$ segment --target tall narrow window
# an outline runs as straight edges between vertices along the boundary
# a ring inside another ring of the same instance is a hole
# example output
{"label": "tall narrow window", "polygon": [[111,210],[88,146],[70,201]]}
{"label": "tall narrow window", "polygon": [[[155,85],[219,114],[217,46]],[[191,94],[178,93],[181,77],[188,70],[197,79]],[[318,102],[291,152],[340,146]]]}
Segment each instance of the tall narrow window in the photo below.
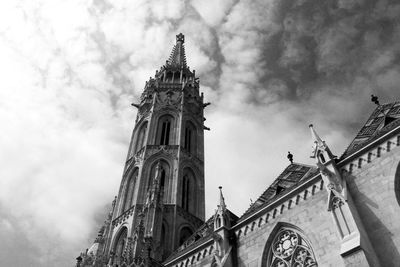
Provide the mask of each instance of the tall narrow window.
{"label": "tall narrow window", "polygon": [[169,115],[164,115],[166,116],[162,116],[159,120],[157,134],[157,144],[162,145],[170,145],[171,133],[171,129],[173,121],[173,117]]}
{"label": "tall narrow window", "polygon": [[189,179],[187,175],[186,174],[183,178],[182,198],[182,205],[183,209],[187,211],[189,210],[188,206],[189,202],[189,197],[190,183]]}
{"label": "tall narrow window", "polygon": [[184,147],[186,150],[187,151],[191,153],[195,152],[196,148],[196,129],[194,125],[189,121],[187,121],[185,126],[185,130]]}
{"label": "tall narrow window", "polygon": [[114,249],[113,249],[115,254],[114,261],[113,263],[117,265],[121,264],[123,261],[123,253],[125,248],[127,236],[127,229],[128,228],[124,227],[123,228],[118,235],[118,237],[114,245]]}
{"label": "tall narrow window", "polygon": [[267,253],[267,258],[266,266],[268,267],[283,266],[287,267],[292,266],[299,266],[316,267],[318,266],[313,252],[310,244],[300,232],[294,229],[287,227],[281,227],[273,237],[272,242],[267,242],[267,244],[270,243],[268,249],[264,251]]}
{"label": "tall narrow window", "polygon": [[139,151],[144,145],[145,139],[147,128],[147,122],[144,122],[142,126],[141,126],[139,131],[138,134],[136,145],[135,152]]}
{"label": "tall narrow window", "polygon": [[400,206],[400,163],[399,163],[396,170],[394,182],[395,195],[398,203]]}
{"label": "tall narrow window", "polygon": [[185,147],[188,152],[191,152],[191,146],[192,130],[190,128],[186,128],[185,131]]}
{"label": "tall narrow window", "polygon": [[197,199],[195,178],[194,174],[192,170],[188,168],[185,168],[182,183],[182,194],[181,205],[183,209],[191,213],[195,213],[196,211]]}
{"label": "tall narrow window", "polygon": [[136,181],[136,180],[138,173],[138,169],[135,169],[134,171],[127,181],[125,185],[123,201],[122,212],[124,212],[128,210],[132,205],[133,199],[134,188]]}

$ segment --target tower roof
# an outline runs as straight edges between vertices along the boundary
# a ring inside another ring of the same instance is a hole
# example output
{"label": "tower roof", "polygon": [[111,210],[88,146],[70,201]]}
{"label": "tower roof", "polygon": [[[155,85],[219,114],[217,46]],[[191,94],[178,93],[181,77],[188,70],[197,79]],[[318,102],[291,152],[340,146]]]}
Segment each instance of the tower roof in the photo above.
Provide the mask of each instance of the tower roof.
{"label": "tower roof", "polygon": [[400,125],[400,101],[394,102],[380,105],[376,108],[367,121],[347,148],[341,157],[341,159],[345,158],[360,149],[377,139],[394,128]]}
{"label": "tower roof", "polygon": [[180,34],[176,35],[176,43],[173,48],[170,56],[166,63],[166,67],[181,68],[187,68],[186,58],[184,44],[184,36],[181,32]]}

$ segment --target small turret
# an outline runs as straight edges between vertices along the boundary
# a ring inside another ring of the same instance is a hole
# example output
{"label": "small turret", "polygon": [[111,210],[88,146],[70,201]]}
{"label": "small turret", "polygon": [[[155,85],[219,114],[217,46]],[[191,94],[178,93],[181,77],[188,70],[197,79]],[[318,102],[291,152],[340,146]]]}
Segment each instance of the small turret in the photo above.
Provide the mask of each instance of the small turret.
{"label": "small turret", "polygon": [[337,167],[335,159],[337,158],[334,156],[326,143],[319,136],[314,129],[312,123],[308,126],[310,127],[312,139],[314,143],[312,153],[310,157],[315,159],[318,167],[320,171],[325,184],[328,191],[333,190],[338,193],[346,194],[343,190],[344,186],[345,188],[345,183]]}
{"label": "small turret", "polygon": [[214,262],[219,266],[232,266],[232,260],[231,256],[232,246],[230,238],[230,231],[231,223],[230,212],[227,210],[224,197],[222,192],[222,188],[223,187],[219,186],[219,203],[218,207],[214,216],[214,232],[212,236],[214,240],[215,247],[214,258]]}
{"label": "small turret", "polygon": [[227,211],[225,202],[222,191],[222,186],[219,186],[219,194],[220,192],[219,201],[219,205],[217,205],[217,208],[216,213],[214,217],[214,229],[218,230],[216,229],[223,227],[229,228],[230,226],[230,221],[229,214]]}

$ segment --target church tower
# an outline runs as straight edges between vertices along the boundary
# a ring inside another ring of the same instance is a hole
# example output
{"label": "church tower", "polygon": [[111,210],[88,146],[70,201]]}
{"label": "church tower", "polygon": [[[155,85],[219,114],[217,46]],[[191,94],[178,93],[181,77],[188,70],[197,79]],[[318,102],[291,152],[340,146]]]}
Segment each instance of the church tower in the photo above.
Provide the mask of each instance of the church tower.
{"label": "church tower", "polygon": [[176,36],[176,43],[169,58],[163,66],[147,81],[139,103],[131,104],[138,109],[136,120],[131,139],[122,179],[112,215],[111,228],[105,242],[105,254],[109,255],[108,264],[112,266],[123,266],[137,261],[146,262],[150,265],[154,261],[160,262],[176,249],[204,222],[205,210],[204,177],[204,128],[203,108],[208,104],[203,104],[203,94],[199,94],[199,80],[195,75],[195,71],[187,67],[184,44],[184,35],[180,34]]}

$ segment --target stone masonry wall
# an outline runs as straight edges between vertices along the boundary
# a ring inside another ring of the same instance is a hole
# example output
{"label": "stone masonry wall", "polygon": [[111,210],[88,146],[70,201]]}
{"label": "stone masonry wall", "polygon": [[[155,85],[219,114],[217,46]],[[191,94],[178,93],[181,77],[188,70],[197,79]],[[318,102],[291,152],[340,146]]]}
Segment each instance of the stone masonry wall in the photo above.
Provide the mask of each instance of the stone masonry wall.
{"label": "stone masonry wall", "polygon": [[[262,215],[261,223],[259,226],[259,218],[256,219],[256,224],[252,231],[249,229],[246,234],[242,233],[238,239],[238,263],[239,267],[257,267],[262,265],[262,258],[266,243],[271,233],[279,222],[289,223],[301,229],[306,237],[310,242],[314,252],[318,265],[324,267],[333,266],[338,267],[345,266],[343,259],[340,255],[340,238],[331,215],[327,210],[327,193],[325,188],[320,188],[313,194],[309,194],[305,200],[302,193],[302,197],[297,205],[293,204],[290,209],[286,209],[281,213],[276,214],[275,218],[269,217],[267,222],[265,222],[266,214]],[[293,199],[295,201],[296,195]]]}
{"label": "stone masonry wall", "polygon": [[386,267],[397,267],[400,263],[400,207],[396,199],[394,181],[396,169],[400,161],[400,146],[393,145],[388,152],[386,142],[380,145],[382,152],[379,158],[377,155],[377,147],[370,151],[372,154],[368,160],[368,153],[362,157],[361,164],[354,165],[352,172],[347,178],[349,189],[353,197],[354,202],[358,210],[361,219],[368,234],[372,244],[382,265]]}

